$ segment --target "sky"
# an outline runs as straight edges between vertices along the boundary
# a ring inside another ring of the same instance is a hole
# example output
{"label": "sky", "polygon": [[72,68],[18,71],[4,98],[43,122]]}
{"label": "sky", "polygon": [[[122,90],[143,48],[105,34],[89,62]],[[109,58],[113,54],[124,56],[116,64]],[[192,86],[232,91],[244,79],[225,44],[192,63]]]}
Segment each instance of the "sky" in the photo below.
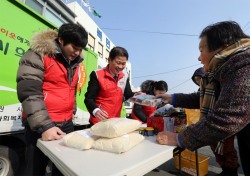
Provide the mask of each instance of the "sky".
{"label": "sky", "polygon": [[221,21],[232,20],[238,22],[246,34],[250,35],[250,0],[211,0],[207,1],[191,0],[156,0],[152,1],[146,0],[89,0],[89,5],[101,15],[101,19],[89,13],[91,17],[116,46],[121,46],[127,49],[129,56],[129,60],[132,65],[132,85],[137,88],[144,80],[163,80],[167,82],[169,89],[168,93],[191,93],[198,90],[198,86],[194,84],[191,78],[196,69],[203,66],[198,60],[199,54],[198,44],[199,46],[199,35],[204,28],[209,25]]}

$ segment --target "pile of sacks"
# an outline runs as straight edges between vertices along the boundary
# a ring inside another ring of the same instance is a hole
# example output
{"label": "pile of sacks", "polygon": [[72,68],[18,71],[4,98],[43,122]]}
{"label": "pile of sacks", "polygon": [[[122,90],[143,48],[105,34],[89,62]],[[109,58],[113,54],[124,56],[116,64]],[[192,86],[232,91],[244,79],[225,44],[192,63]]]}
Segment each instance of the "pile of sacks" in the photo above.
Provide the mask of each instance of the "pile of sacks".
{"label": "pile of sacks", "polygon": [[110,119],[104,120],[92,126],[90,129],[75,131],[68,134],[63,137],[64,144],[69,147],[76,148],[80,150],[85,150],[93,148],[99,150],[101,150],[116,153],[121,153],[125,152],[129,150],[141,142],[145,138],[135,130],[140,129],[141,122],[132,119],[120,118],[112,118]]}

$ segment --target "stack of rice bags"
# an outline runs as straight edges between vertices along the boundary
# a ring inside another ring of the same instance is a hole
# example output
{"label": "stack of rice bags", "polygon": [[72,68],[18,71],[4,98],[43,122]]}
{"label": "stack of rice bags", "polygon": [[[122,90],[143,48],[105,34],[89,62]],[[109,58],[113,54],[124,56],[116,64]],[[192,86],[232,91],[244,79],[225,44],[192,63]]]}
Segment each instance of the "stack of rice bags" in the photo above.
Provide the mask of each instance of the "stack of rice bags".
{"label": "stack of rice bags", "polygon": [[73,147],[82,150],[93,148],[99,150],[107,151],[115,153],[121,153],[125,152],[129,150],[141,142],[145,137],[135,131],[141,126],[141,122],[132,119],[120,118],[112,118],[110,119],[104,120],[92,126],[90,129],[77,131],[67,134],[63,139],[66,146]]}

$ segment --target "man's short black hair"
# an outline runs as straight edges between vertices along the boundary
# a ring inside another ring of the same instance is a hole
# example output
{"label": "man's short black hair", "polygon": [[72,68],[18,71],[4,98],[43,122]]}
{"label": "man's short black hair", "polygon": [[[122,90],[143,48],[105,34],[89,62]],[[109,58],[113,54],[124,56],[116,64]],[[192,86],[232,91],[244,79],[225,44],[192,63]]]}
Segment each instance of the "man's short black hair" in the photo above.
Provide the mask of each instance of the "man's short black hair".
{"label": "man's short black hair", "polygon": [[64,43],[64,45],[71,43],[76,46],[79,47],[85,48],[88,42],[88,34],[84,27],[80,26],[82,25],[74,24],[64,24],[59,28],[58,33],[58,37],[62,39]]}
{"label": "man's short black hair", "polygon": [[122,47],[117,46],[113,48],[112,49],[110,52],[109,57],[111,61],[115,59],[115,57],[120,56],[125,56],[127,59],[128,60],[129,55],[126,49]]}

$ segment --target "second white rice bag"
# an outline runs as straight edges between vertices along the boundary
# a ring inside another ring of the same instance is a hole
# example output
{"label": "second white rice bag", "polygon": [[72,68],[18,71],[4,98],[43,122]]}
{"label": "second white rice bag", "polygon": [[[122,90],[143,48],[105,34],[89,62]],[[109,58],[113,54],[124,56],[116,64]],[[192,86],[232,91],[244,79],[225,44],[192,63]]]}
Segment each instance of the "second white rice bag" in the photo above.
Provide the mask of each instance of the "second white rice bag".
{"label": "second white rice bag", "polygon": [[126,152],[144,140],[144,136],[143,136],[137,132],[133,132],[122,136],[110,139],[111,138],[100,138],[94,142],[93,148],[100,150],[106,151],[114,153],[122,153]]}
{"label": "second white rice bag", "polygon": [[100,137],[95,136],[92,134],[91,134],[89,130],[78,130],[80,131],[75,131],[65,135],[63,138],[63,141],[66,146],[78,149],[80,150],[84,150],[92,148],[94,141],[98,139]]}

